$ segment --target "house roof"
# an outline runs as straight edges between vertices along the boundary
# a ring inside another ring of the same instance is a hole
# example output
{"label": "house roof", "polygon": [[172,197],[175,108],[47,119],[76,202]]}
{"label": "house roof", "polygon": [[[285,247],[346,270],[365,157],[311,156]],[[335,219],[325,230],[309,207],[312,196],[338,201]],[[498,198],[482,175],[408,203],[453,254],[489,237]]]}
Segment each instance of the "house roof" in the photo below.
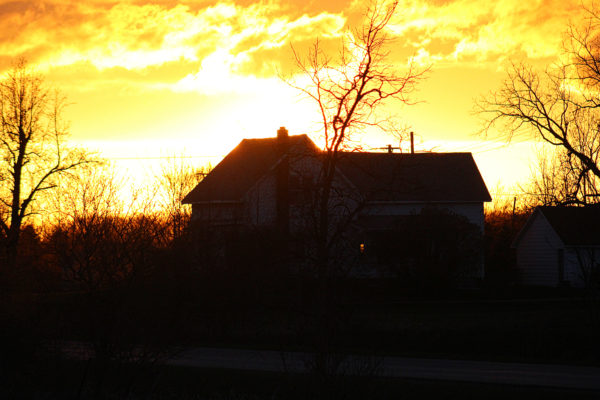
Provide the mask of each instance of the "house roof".
{"label": "house roof", "polygon": [[[491,198],[477,167],[471,153],[419,153],[415,154],[361,153],[346,152],[340,153],[339,170],[369,201],[438,202],[471,202],[490,201]],[[278,149],[277,137],[264,139],[245,139],[224,158],[183,200],[184,204],[217,201],[240,201],[245,193],[282,158],[282,154]],[[289,153],[306,154],[307,151],[314,155],[319,154],[319,150],[306,135],[289,136]]]}
{"label": "house roof", "polygon": [[600,245],[600,205],[591,205],[586,207],[546,206],[538,206],[529,218],[524,226],[519,232],[510,246],[514,248],[518,246],[522,238],[529,229],[536,218],[545,218],[564,244],[567,246],[573,246]]}
{"label": "house roof", "polygon": [[[181,201],[186,204],[215,201],[240,201],[244,194],[281,158],[281,154],[278,150],[278,143],[277,138],[265,138],[261,139],[244,139]],[[299,151],[309,149],[319,151],[312,141],[305,135],[288,136],[289,149]]]}
{"label": "house roof", "polygon": [[341,156],[339,165],[342,172],[370,201],[437,202],[451,202],[490,201],[491,197],[476,165],[471,153],[418,153],[414,154],[392,153],[345,153]]}
{"label": "house roof", "polygon": [[575,207],[543,206],[538,208],[559,236],[565,245],[600,245],[600,206],[595,205],[583,207]]}

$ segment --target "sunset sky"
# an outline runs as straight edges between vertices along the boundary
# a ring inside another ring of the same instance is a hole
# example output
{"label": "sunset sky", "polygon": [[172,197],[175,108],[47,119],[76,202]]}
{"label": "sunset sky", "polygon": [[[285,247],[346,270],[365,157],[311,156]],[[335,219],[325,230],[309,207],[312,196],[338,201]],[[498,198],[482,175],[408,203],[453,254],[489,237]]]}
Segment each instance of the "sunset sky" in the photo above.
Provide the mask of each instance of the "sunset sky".
{"label": "sunset sky", "polygon": [[[67,95],[71,104],[66,112],[74,142],[98,149],[108,158],[155,157],[185,154],[200,165],[209,161],[214,164],[243,138],[273,136],[279,126],[286,126],[291,134],[309,133],[316,139],[318,116],[315,107],[282,82],[277,73],[288,75],[295,73],[290,44],[302,52],[318,38],[332,51],[348,27],[360,26],[364,1],[247,1],[85,1],[48,0],[0,2],[0,69],[5,72],[17,56],[23,56]],[[431,65],[430,72],[413,99],[422,102],[411,106],[390,105],[389,109],[417,134],[417,150],[472,151],[491,192],[500,180],[507,186],[528,176],[532,144],[524,133],[515,140],[519,143],[507,147],[500,141],[474,135],[481,127],[480,118],[472,114],[474,99],[499,87],[509,61],[525,61],[541,68],[555,61],[560,52],[563,33],[569,21],[578,22],[582,17],[581,1],[466,0],[448,1],[402,0],[388,28],[395,39],[390,48],[392,61],[402,67],[411,56],[421,65]],[[392,142],[391,138],[367,134],[363,139],[366,146],[380,147]],[[143,163],[156,163],[156,159],[122,161],[122,168],[137,172]]]}

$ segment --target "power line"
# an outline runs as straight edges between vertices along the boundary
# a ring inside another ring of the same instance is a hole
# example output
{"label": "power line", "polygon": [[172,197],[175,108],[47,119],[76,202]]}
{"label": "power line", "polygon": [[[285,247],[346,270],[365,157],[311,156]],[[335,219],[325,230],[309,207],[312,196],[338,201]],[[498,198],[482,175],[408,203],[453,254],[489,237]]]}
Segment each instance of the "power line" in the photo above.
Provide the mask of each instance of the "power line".
{"label": "power line", "polygon": [[477,151],[477,153],[483,153],[491,151],[500,150],[498,149],[504,148],[508,146],[508,144],[503,144],[505,145],[502,145],[492,148],[485,149]]}
{"label": "power line", "polygon": [[467,150],[471,152],[478,153],[496,150],[510,146],[512,144],[517,144],[522,143],[528,140],[521,140],[519,141],[503,142],[505,143],[495,141],[493,142],[486,142],[475,145]]}
{"label": "power line", "polygon": [[[500,149],[500,148],[508,146],[511,144],[516,144],[525,142],[530,138],[530,133],[526,127],[522,127],[516,130],[508,141],[504,138],[499,137],[494,139],[489,139],[475,143],[470,144],[463,147],[459,147],[456,151],[476,152],[483,152]],[[490,147],[497,144],[501,144],[500,146]]]}

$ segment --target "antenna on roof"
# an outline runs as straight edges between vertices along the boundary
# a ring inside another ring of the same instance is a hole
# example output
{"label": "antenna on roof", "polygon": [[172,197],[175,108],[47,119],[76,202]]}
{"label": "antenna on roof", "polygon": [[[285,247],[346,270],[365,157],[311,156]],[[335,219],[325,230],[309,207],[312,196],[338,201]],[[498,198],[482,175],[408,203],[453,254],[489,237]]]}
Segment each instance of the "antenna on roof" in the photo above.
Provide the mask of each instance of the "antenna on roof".
{"label": "antenna on roof", "polygon": [[[389,144],[384,147],[380,147],[374,148],[372,149],[383,150],[387,150],[387,153],[391,154],[392,152],[393,154],[393,150],[399,150],[401,154],[402,152],[402,139],[400,139],[400,143],[398,147],[394,147],[390,144]],[[410,133],[410,154],[414,154],[415,153],[414,148],[414,133],[412,130]]]}
{"label": "antenna on roof", "polygon": [[399,150],[400,152],[402,151],[401,147],[394,147],[390,144],[389,144],[384,147],[380,147],[372,148],[370,149],[379,150],[387,150],[387,153],[393,153],[393,150]]}

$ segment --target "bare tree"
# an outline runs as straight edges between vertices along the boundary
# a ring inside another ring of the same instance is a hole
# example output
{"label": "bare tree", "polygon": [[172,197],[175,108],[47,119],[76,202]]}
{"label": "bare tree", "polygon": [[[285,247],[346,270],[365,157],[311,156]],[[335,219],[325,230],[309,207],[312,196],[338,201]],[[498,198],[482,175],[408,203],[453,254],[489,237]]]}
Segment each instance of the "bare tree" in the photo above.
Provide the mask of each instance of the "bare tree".
{"label": "bare tree", "polygon": [[526,196],[525,207],[531,209],[538,205],[545,205],[554,206],[559,205],[595,203],[599,201],[600,181],[590,174],[583,172],[585,168],[577,158],[569,156],[568,151],[561,147],[550,148],[542,148],[538,151],[537,160],[531,168],[531,177],[528,183],[519,187]]}
{"label": "bare tree", "polygon": [[391,38],[386,29],[398,6],[398,2],[374,1],[367,7],[363,26],[344,35],[338,56],[333,57],[322,49],[317,40],[305,56],[301,55],[292,46],[299,78],[285,80],[313,101],[319,113],[323,140],[323,152],[319,156],[311,203],[311,218],[309,233],[314,244],[314,271],[317,281],[315,320],[313,326],[315,352],[314,369],[322,383],[329,384],[332,376],[339,373],[338,334],[344,330],[342,313],[334,311],[332,281],[340,266],[349,262],[346,256],[350,222],[365,202],[352,196],[337,172],[339,161],[345,151],[354,150],[355,136],[371,128],[384,129],[390,125],[391,118],[381,118],[383,106],[392,102],[410,104],[410,97],[419,81],[423,79],[427,68],[418,71],[412,61],[403,69],[391,63],[389,46]]}
{"label": "bare tree", "polygon": [[117,285],[132,279],[148,270],[154,248],[159,245],[164,235],[165,226],[160,216],[154,209],[154,197],[148,194],[141,188],[132,188],[128,191],[122,190],[127,183],[125,178],[119,178],[109,164],[101,167],[80,169],[80,173],[63,181],[60,188],[53,197],[54,221],[48,235],[56,261],[68,281],[90,292]]}
{"label": "bare tree", "polygon": [[210,166],[206,167],[196,168],[190,164],[184,162],[183,158],[171,157],[167,161],[156,175],[156,179],[161,192],[159,198],[162,211],[167,219],[170,226],[169,240],[172,240],[182,235],[185,228],[188,224],[190,220],[191,214],[190,206],[181,203],[182,199],[202,180],[210,170]]}
{"label": "bare tree", "polygon": [[[563,52],[563,61],[540,72],[524,64],[512,64],[502,87],[477,103],[476,110],[488,117],[484,131],[489,132],[490,128],[497,127],[508,140],[524,130],[533,132],[533,136],[557,148],[556,153],[557,162],[551,166],[560,170],[562,183],[561,196],[553,201],[563,204],[585,204],[597,191],[600,178],[600,67],[599,17],[595,10],[588,9],[588,16],[581,28],[572,25],[567,29]],[[543,194],[549,189],[557,193],[553,188],[541,188]],[[548,170],[549,165],[542,165],[543,169]],[[544,185],[551,182],[537,181]],[[552,177],[546,175],[544,179]]]}
{"label": "bare tree", "polygon": [[5,238],[5,254],[8,267],[15,267],[21,229],[24,220],[36,212],[34,202],[41,193],[55,187],[59,178],[63,175],[74,171],[77,167],[90,162],[89,158],[83,151],[65,148],[64,142],[69,128],[62,119],[62,114],[65,104],[65,99],[59,92],[50,90],[44,81],[43,77],[31,70],[23,59],[17,62],[0,83],[0,183],[0,226]]}
{"label": "bare tree", "polygon": [[389,119],[380,119],[377,112],[386,102],[397,101],[406,104],[410,103],[410,95],[427,70],[418,70],[411,61],[403,72],[389,61],[389,46],[391,39],[386,28],[398,6],[398,1],[388,2],[374,2],[366,9],[364,26],[345,34],[337,59],[322,51],[319,41],[316,41],[306,56],[302,56],[293,48],[296,64],[301,76],[309,81],[308,86],[298,81],[286,80],[290,85],[299,90],[315,102],[321,118],[324,153],[320,161],[320,168],[316,184],[315,209],[316,213],[315,230],[317,246],[317,274],[322,276],[327,274],[330,250],[334,245],[335,230],[331,229],[331,202],[337,165],[342,151],[351,149],[351,137],[370,127],[386,128]]}
{"label": "bare tree", "polygon": [[[566,31],[562,57],[556,65],[550,66],[544,71],[538,71],[528,65],[512,64],[502,88],[478,102],[476,110],[488,117],[484,131],[488,132],[493,127],[498,127],[508,141],[523,130],[531,132],[534,137],[554,148],[549,155],[542,153],[536,166],[532,181],[526,190],[535,199],[533,204],[560,205],[585,205],[591,202],[598,203],[600,187],[600,16],[596,9],[586,9],[587,17],[580,25],[570,25]],[[578,250],[577,255],[581,270],[589,309],[597,327],[598,315],[598,297],[597,260],[593,254],[581,255]]]}
{"label": "bare tree", "polygon": [[[168,342],[174,331],[174,324],[181,322],[177,295],[165,287],[173,284],[165,270],[173,266],[163,262],[164,252],[162,245],[168,228],[162,215],[155,208],[155,191],[149,192],[140,187],[123,190],[127,185],[127,177],[120,177],[110,164],[83,167],[79,173],[63,180],[59,189],[52,192],[53,219],[47,222],[46,246],[49,260],[61,274],[63,287],[73,296],[73,308],[64,311],[71,317],[54,327],[70,333],[77,330],[93,347],[81,385],[87,391],[93,390],[103,394],[114,384],[127,393],[132,387],[148,370],[148,366],[161,364],[173,351]],[[141,369],[132,374],[129,369],[119,370],[125,364]]]}

